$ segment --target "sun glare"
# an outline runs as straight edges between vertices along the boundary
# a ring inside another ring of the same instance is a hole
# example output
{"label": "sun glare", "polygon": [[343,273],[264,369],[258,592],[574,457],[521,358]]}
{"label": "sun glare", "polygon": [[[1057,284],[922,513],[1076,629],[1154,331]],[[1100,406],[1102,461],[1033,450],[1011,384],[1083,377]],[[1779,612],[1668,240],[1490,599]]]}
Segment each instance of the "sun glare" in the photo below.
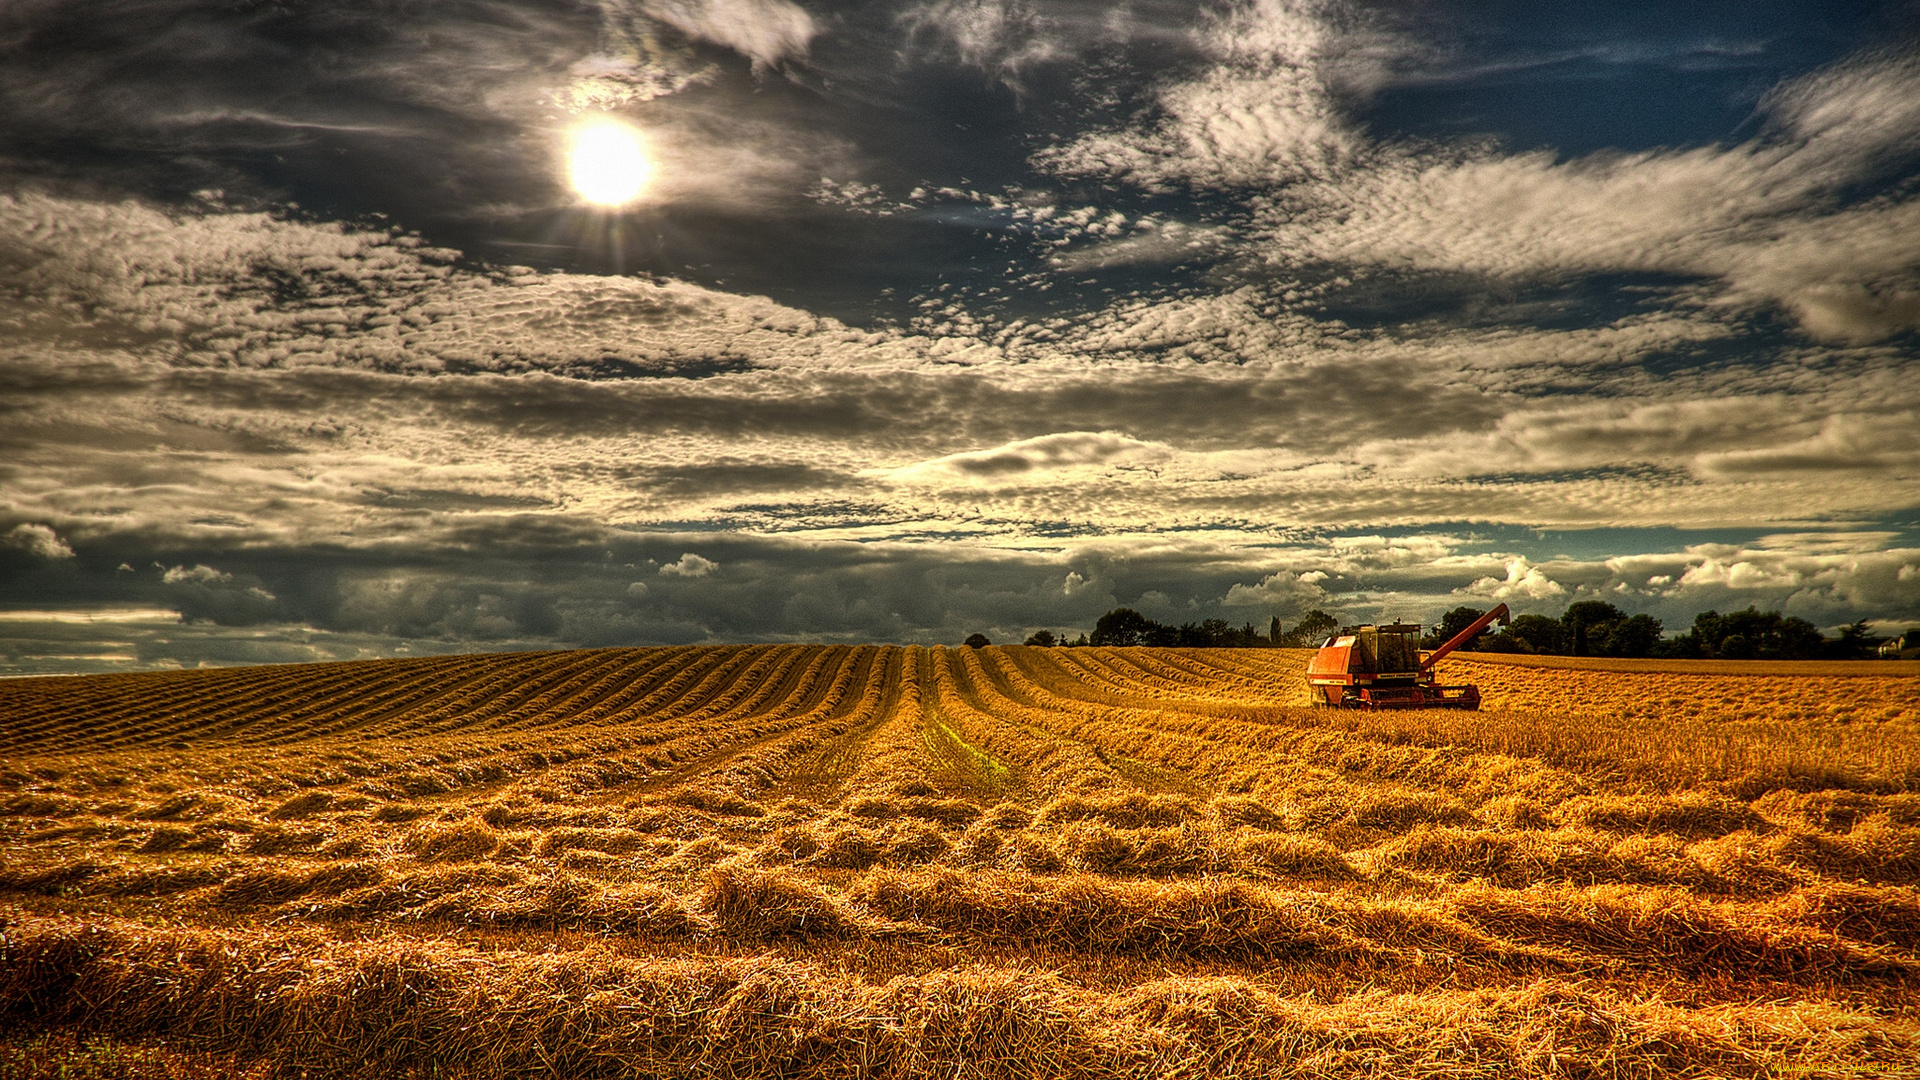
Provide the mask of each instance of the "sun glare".
{"label": "sun glare", "polygon": [[586,202],[605,207],[619,207],[632,202],[639,196],[652,171],[636,130],[618,120],[602,117],[582,124],[574,130],[568,162],[570,183],[577,194]]}

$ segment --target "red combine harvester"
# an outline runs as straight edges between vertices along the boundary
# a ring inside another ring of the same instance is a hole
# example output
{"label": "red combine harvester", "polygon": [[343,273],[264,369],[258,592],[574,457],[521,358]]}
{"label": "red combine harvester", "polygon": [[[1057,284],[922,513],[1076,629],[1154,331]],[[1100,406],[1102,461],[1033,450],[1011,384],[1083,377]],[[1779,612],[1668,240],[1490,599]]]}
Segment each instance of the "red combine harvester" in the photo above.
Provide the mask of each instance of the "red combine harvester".
{"label": "red combine harvester", "polygon": [[1480,694],[1475,686],[1436,686],[1432,666],[1497,620],[1503,625],[1508,624],[1509,610],[1501,603],[1437,649],[1423,657],[1417,646],[1418,624],[1367,625],[1343,628],[1321,646],[1306,668],[1312,705],[1369,709],[1442,707],[1473,710],[1479,708]]}

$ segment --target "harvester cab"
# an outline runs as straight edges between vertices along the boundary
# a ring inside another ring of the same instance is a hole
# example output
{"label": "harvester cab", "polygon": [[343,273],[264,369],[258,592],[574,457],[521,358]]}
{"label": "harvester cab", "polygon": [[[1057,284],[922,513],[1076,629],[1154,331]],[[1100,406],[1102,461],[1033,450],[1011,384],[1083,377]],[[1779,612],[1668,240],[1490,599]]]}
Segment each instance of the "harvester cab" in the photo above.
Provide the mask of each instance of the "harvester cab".
{"label": "harvester cab", "polygon": [[1309,694],[1314,706],[1360,708],[1444,708],[1478,709],[1481,700],[1476,686],[1438,686],[1433,670],[1438,661],[1469,641],[1496,620],[1507,625],[1509,612],[1503,603],[1474,622],[1437,649],[1423,655],[1418,647],[1419,624],[1400,623],[1343,627],[1320,647],[1306,669]]}

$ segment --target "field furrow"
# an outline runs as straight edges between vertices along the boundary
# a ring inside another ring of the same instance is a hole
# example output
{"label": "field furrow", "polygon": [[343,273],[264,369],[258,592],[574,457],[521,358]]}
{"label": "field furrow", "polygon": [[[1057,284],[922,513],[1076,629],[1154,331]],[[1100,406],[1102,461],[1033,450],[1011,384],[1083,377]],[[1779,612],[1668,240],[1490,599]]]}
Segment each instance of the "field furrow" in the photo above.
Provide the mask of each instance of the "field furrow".
{"label": "field furrow", "polygon": [[1611,670],[1475,659],[1447,662],[1443,677],[1482,685],[1489,708],[1372,713],[1304,707],[1304,651],[782,645],[613,649],[0,682],[0,1063],[51,1052],[113,1077],[573,1076],[1135,1078],[1222,1076],[1635,1077],[1920,1076],[1920,687],[1910,675]]}

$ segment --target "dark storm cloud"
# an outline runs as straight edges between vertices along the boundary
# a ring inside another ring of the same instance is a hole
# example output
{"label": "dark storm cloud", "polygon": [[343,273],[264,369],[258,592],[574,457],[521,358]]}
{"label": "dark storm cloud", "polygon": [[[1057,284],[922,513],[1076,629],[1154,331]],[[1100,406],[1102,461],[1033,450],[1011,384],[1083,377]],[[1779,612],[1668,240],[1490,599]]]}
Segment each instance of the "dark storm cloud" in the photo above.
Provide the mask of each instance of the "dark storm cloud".
{"label": "dark storm cloud", "polygon": [[0,619],[0,641],[17,669],[33,669],[50,655],[71,666],[312,659],[380,652],[751,639],[956,641],[975,630],[1006,641],[1040,628],[1085,629],[1104,610],[1125,603],[1164,619],[1296,617],[1313,606],[1371,619],[1385,612],[1429,620],[1456,603],[1505,600],[1522,610],[1553,610],[1576,598],[1604,598],[1684,623],[1692,610],[1760,602],[1831,622],[1868,596],[1920,601],[1920,549],[1886,549],[1887,537],[1864,534],[1756,537],[1747,544],[1703,544],[1676,551],[1596,561],[1527,558],[1470,536],[1301,535],[1253,553],[1197,535],[1163,542],[1095,544],[1070,553],[963,550],[928,544],[825,543],[724,533],[636,534],[580,520],[493,515],[438,534],[355,551],[308,547],[128,545],[182,560],[171,565],[109,567],[115,546],[80,544],[75,554],[9,580],[40,606]]}
{"label": "dark storm cloud", "polygon": [[384,550],[176,548],[157,552],[182,562],[135,571],[108,568],[113,556],[136,547],[126,538],[90,549],[77,570],[47,567],[15,579],[11,591],[53,606],[93,602],[104,591],[123,598],[125,610],[178,611],[188,623],[240,627],[265,623],[294,624],[328,634],[422,641],[494,643],[541,640],[585,644],[731,639],[767,634],[839,640],[900,640],[947,634],[966,625],[1005,625],[1034,613],[1060,617],[1083,615],[1090,601],[1066,602],[1063,569],[1014,555],[977,554],[955,560],[950,552],[927,547],[808,543],[712,534],[636,536],[582,522],[558,522],[549,518],[500,517],[468,522],[427,542],[418,537]]}

